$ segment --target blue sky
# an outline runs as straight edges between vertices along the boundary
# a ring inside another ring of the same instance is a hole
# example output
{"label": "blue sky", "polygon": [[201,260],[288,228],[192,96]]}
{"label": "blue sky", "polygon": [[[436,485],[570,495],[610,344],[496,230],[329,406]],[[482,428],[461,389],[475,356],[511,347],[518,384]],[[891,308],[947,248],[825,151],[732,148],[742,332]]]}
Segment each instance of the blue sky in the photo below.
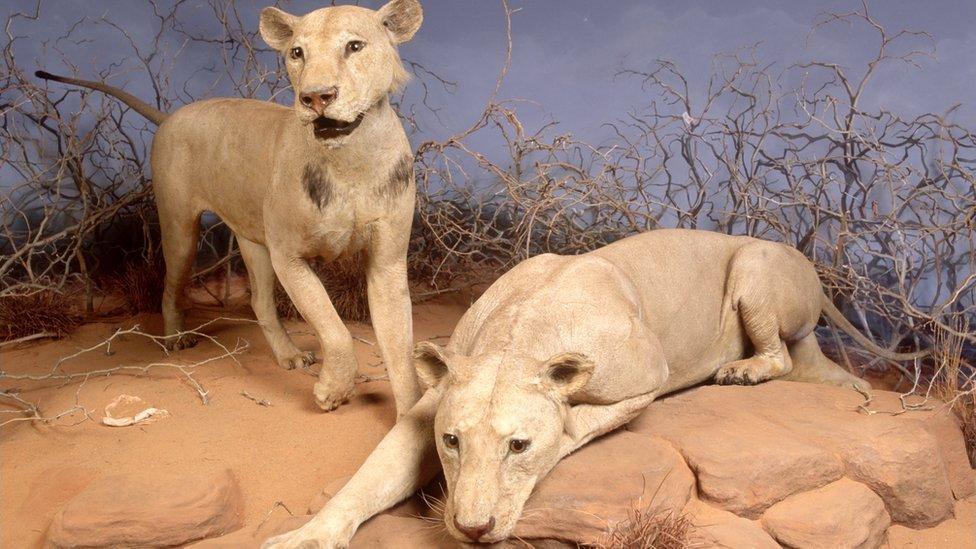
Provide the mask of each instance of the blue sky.
{"label": "blue sky", "polygon": [[[613,79],[619,68],[647,68],[657,57],[675,60],[698,90],[704,85],[715,53],[761,42],[760,57],[782,69],[797,61],[824,57],[855,68],[876,43],[873,35],[836,25],[805,41],[811,23],[821,12],[858,9],[861,3],[847,0],[786,1],[762,0],[706,0],[672,1],[513,0],[514,51],[511,70],[501,96],[527,100],[522,110],[531,124],[552,116],[563,130],[595,142],[606,136],[602,124],[625,116],[630,109],[648,104],[650,97],[634,79]],[[955,120],[971,126],[976,119],[973,85],[976,80],[976,2],[968,0],[887,0],[872,2],[871,13],[888,28],[912,27],[932,33],[937,57],[924,60],[921,70],[901,64],[883,71],[865,97],[867,107],[881,105],[905,115],[944,110],[955,103],[964,104]],[[493,85],[504,54],[504,18],[500,3],[489,0],[424,0],[425,24],[415,39],[402,47],[402,55],[459,84],[452,94],[436,90],[431,100],[441,110],[439,118],[425,117],[422,138],[444,136],[466,127],[479,113]],[[131,31],[138,45],[147,47],[154,31],[154,16],[147,3],[124,0],[64,0],[43,2],[39,21],[16,20],[12,33],[29,37],[18,42],[18,58],[30,71],[41,67],[54,71],[64,67],[50,49],[54,39],[83,17],[89,17],[77,41],[57,45],[84,74],[122,62],[117,82],[127,82],[133,92],[149,98],[148,82],[138,66],[125,53],[128,46],[118,32],[107,25],[91,22],[104,15]],[[213,27],[212,16],[202,0],[192,0],[180,9],[181,18],[191,27],[205,30]],[[189,47],[174,58],[179,74],[190,74],[211,60]],[[256,28],[258,11],[268,2],[239,1],[246,22]],[[284,9],[299,14],[323,6],[326,2],[291,1],[283,4]],[[32,11],[34,0],[15,0],[0,11]],[[179,48],[179,37],[170,37],[172,52]],[[363,1],[362,6],[377,7],[383,2]]]}

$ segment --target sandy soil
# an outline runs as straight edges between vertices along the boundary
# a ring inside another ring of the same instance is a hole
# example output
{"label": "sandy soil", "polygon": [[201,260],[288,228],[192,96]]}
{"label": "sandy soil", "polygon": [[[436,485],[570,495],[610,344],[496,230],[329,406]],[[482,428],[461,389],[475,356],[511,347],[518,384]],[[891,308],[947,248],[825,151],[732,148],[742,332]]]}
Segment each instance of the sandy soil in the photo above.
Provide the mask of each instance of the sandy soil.
{"label": "sandy soil", "polygon": [[[203,405],[195,389],[170,368],[153,368],[147,374],[119,373],[64,387],[48,382],[2,382],[0,388],[18,387],[25,399],[41,403],[45,414],[55,414],[78,403],[95,412],[93,421],[85,421],[82,413],[71,414],[50,425],[21,423],[0,429],[0,547],[39,547],[55,510],[98,476],[122,472],[150,477],[228,467],[237,473],[246,500],[246,525],[257,525],[271,513],[282,514],[274,502],[280,501],[296,514],[303,514],[309,501],[333,480],[352,474],[394,421],[394,403],[386,380],[359,383],[357,399],[330,414],[317,410],[310,395],[314,378],[302,371],[283,371],[276,365],[258,327],[250,322],[219,321],[205,331],[230,348],[241,337],[252,345],[237,361],[225,359],[199,367],[194,377],[209,393],[211,403]],[[42,374],[50,371],[60,358],[104,340],[116,330],[137,324],[150,333],[160,333],[161,320],[158,314],[85,325],[69,339],[0,351],[4,369],[12,373]],[[166,361],[185,365],[221,354],[219,347],[207,341],[166,359],[159,348],[143,337],[127,336],[115,345],[111,356],[97,350],[62,364],[65,371],[82,372],[117,366]],[[976,500],[957,505],[957,518],[925,532],[893,527],[890,547],[976,547]],[[136,395],[172,415],[148,425],[112,429],[99,423],[105,405],[120,394]],[[414,306],[416,339],[447,338],[466,306],[462,299]],[[356,341],[361,374],[375,376],[384,374],[376,346]],[[287,325],[301,348],[315,349],[315,342],[304,323],[291,322]],[[351,324],[353,335],[374,342],[373,332],[367,325]],[[190,327],[215,317],[218,313],[198,313],[187,319]],[[241,395],[242,391],[271,402],[271,407],[261,406]],[[232,316],[251,317],[246,308]],[[0,422],[12,416],[1,414]]]}
{"label": "sandy soil", "polygon": [[976,497],[971,497],[965,500],[958,501],[955,507],[955,517],[944,522],[933,528],[922,530],[915,530],[899,525],[894,525],[889,528],[886,547],[894,549],[929,549],[938,548],[969,549],[976,548]]}
{"label": "sandy soil", "polygon": [[[296,514],[303,514],[310,500],[331,481],[352,474],[395,421],[395,409],[388,381],[361,382],[356,399],[331,414],[318,411],[310,394],[315,379],[303,371],[284,371],[277,366],[258,327],[252,323],[220,321],[205,331],[230,348],[241,337],[252,345],[236,362],[227,358],[198,368],[194,378],[210,393],[210,405],[203,405],[196,391],[170,368],[154,368],[147,375],[118,374],[64,387],[49,383],[3,382],[2,388],[18,387],[24,399],[41,403],[44,414],[55,414],[78,403],[95,412],[95,421],[85,421],[82,413],[71,414],[50,425],[22,423],[3,427],[0,433],[0,547],[39,547],[55,510],[98,476],[121,472],[150,476],[229,467],[237,474],[246,500],[246,524],[258,524],[280,500]],[[59,358],[100,342],[117,330],[137,324],[150,333],[161,333],[160,315],[146,315],[110,323],[87,324],[68,339],[0,352],[0,360],[9,373],[49,373]],[[160,349],[144,337],[126,336],[109,356],[96,350],[62,365],[69,372],[89,371],[121,365],[168,361],[187,364],[221,354],[219,347],[206,341],[166,359]],[[99,424],[105,406],[119,394],[136,395],[172,415],[148,425],[114,428]],[[415,331],[417,340],[448,336],[465,308],[461,303],[415,305]],[[376,346],[356,341],[361,374],[376,376],[384,373]],[[305,324],[291,321],[288,327],[303,350],[317,347]],[[353,335],[374,342],[372,330],[366,325],[351,324]],[[187,326],[196,326],[217,314],[190,315]],[[261,406],[241,395],[242,390],[273,405]],[[8,420],[12,414],[2,414],[0,421]]]}

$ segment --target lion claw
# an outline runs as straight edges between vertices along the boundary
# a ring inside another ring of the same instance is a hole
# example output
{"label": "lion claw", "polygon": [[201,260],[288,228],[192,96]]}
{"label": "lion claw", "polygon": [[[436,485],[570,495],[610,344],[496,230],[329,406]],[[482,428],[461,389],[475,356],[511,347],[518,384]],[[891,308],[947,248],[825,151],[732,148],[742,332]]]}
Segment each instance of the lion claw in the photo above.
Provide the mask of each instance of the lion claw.
{"label": "lion claw", "polygon": [[279,365],[286,370],[292,370],[298,368],[306,368],[317,361],[313,351],[305,351],[279,359]]}
{"label": "lion claw", "polygon": [[188,333],[183,333],[181,334],[175,334],[171,336],[168,336],[164,342],[164,346],[167,351],[176,351],[193,347],[198,343],[199,339],[197,335]]}
{"label": "lion claw", "polygon": [[324,411],[328,412],[336,409],[355,395],[355,385],[351,384],[345,387],[330,387],[321,381],[314,384],[313,391],[317,405]]}

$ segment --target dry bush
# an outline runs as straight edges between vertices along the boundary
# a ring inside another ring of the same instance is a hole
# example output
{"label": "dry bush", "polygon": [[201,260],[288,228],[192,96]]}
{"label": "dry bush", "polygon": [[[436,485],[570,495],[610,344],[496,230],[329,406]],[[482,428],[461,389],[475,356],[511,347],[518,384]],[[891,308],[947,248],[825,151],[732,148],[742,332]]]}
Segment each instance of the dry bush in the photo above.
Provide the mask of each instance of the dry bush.
{"label": "dry bush", "polygon": [[635,506],[629,511],[627,519],[616,524],[598,541],[584,546],[599,549],[683,549],[692,546],[692,523],[686,515],[647,508],[642,509]]}
{"label": "dry bush", "polygon": [[[874,35],[876,47],[862,66],[851,67],[816,58],[785,66],[762,59],[759,45],[715,57],[713,73],[698,87],[670,60],[658,60],[649,67],[623,70],[619,76],[636,79],[649,95],[648,105],[609,125],[617,137],[596,146],[557,130],[555,123],[533,129],[520,122],[517,102],[492,100],[473,127],[446,140],[420,144],[415,167],[420,193],[418,234],[412,246],[429,254],[428,283],[436,287],[461,281],[473,270],[499,273],[532,256],[547,252],[577,255],[638,232],[667,227],[704,229],[783,242],[798,248],[814,262],[829,293],[859,329],[889,349],[933,348],[936,330],[951,330],[967,340],[970,357],[976,344],[976,334],[954,330],[964,318],[976,324],[976,134],[954,121],[954,110],[909,116],[865,105],[877,71],[893,65],[915,66],[933,54],[933,40],[924,31],[889,31],[864,7],[847,13],[827,13],[815,22],[812,34],[829,25]],[[897,368],[911,380],[911,370],[870,356],[868,368]],[[510,154],[495,162],[484,151],[488,140]]]}
{"label": "dry bush", "polygon": [[[369,310],[366,285],[365,259],[361,253],[339,258],[333,261],[311,260],[311,267],[319,275],[334,307],[341,318],[348,321],[361,322],[369,322]],[[284,318],[301,318],[300,314],[279,282],[275,289],[275,304],[279,315]]]}
{"label": "dry bush", "polygon": [[165,277],[165,266],[159,254],[152,254],[147,258],[141,257],[125,261],[117,272],[100,277],[100,285],[103,290],[122,299],[129,314],[150,313],[159,312],[161,304]]}
{"label": "dry bush", "polygon": [[[49,6],[39,3],[23,11],[12,10],[4,28],[6,41],[0,50],[0,109],[5,124],[0,125],[0,163],[10,175],[0,199],[0,294],[21,292],[39,287],[83,291],[87,311],[92,311],[93,296],[99,287],[113,291],[120,285],[105,281],[114,277],[135,281],[140,287],[153,285],[152,274],[133,264],[120,274],[115,266],[121,258],[149,254],[159,246],[158,227],[148,171],[149,148],[155,128],[118,101],[97,92],[42,81],[32,75],[35,67],[130,88],[133,82],[148,83],[152,93],[137,94],[167,113],[186,103],[214,95],[285,101],[290,90],[280,55],[263,44],[254,21],[259,8],[232,0],[211,0],[197,4],[150,2],[154,24],[150,47],[145,47],[109,14],[87,18],[65,28],[65,34],[45,43],[43,68],[17,59],[18,44],[31,41],[30,27],[40,25]],[[220,220],[207,213],[203,221],[195,282],[240,268],[240,256],[234,237]],[[74,65],[76,49],[65,45],[89,42],[92,28],[117,33],[118,55],[97,64],[104,68],[93,74]],[[365,294],[341,266],[321,268],[332,282],[329,288],[345,318],[364,320]],[[406,58],[407,67],[419,78],[421,108],[428,108],[428,81],[448,89],[456,85]],[[415,104],[404,104],[402,94],[393,98],[404,113],[408,128],[414,128]],[[129,304],[130,310],[159,310],[154,292],[142,302]],[[194,59],[206,59],[200,66],[191,66]],[[177,55],[195,48],[194,55]]]}
{"label": "dry bush", "polygon": [[82,317],[79,313],[73,300],[62,294],[47,288],[23,294],[8,294],[0,296],[0,341],[8,341],[43,334],[47,337],[63,337],[69,334],[81,323]]}
{"label": "dry bush", "polygon": [[[24,288],[83,289],[89,310],[95,288],[93,279],[115,274],[111,261],[104,261],[102,256],[143,254],[158,247],[158,230],[148,170],[150,142],[155,128],[118,101],[92,91],[42,82],[17,57],[17,44],[33,39],[25,29],[45,18],[46,5],[39,2],[27,11],[11,11],[4,28],[6,41],[0,50],[0,110],[5,124],[0,125],[0,164],[9,176],[0,199],[0,293],[21,292]],[[275,97],[287,84],[276,53],[258,46],[257,29],[239,11],[235,0],[214,0],[203,5],[152,3],[155,25],[152,47],[141,49],[127,30],[109,15],[87,18],[67,27],[64,35],[45,43],[44,68],[130,87],[118,77],[135,69],[150,84],[155,96],[145,98],[165,112],[222,88],[239,97]],[[82,74],[72,62],[73,48],[62,49],[64,44],[87,43],[92,28],[106,28],[118,34],[120,56],[99,65],[106,67],[97,74]],[[219,220],[205,219],[200,246],[202,263],[194,278],[206,276],[221,267],[229,267],[240,256],[227,229]],[[189,45],[214,49],[195,76],[208,72],[212,78],[174,82],[175,56]],[[215,35],[197,34],[189,20],[210,17],[217,22]],[[143,285],[151,281],[151,274],[134,265],[121,275]],[[143,303],[132,303],[134,310],[158,310],[152,295]]]}
{"label": "dry bush", "polygon": [[[621,120],[607,122],[616,137],[593,145],[559,129],[555,122],[529,128],[518,116],[525,103],[499,98],[507,62],[482,114],[469,128],[444,140],[421,142],[414,157],[419,203],[409,257],[412,280],[438,291],[495,276],[524,259],[545,252],[579,254],[638,232],[664,227],[698,228],[781,241],[797,247],[815,263],[831,295],[859,328],[888,349],[936,347],[935,333],[947,330],[967,340],[962,353],[971,364],[976,335],[957,330],[964,320],[976,326],[976,134],[955,122],[955,109],[909,116],[867,104],[875,75],[886,66],[917,65],[933,54],[933,40],[925,32],[888,30],[863,6],[851,12],[824,14],[813,27],[837,26],[872,34],[876,48],[859,67],[817,58],[790,64],[764,60],[759,45],[716,56],[712,73],[697,85],[674,63],[664,59],[620,72],[646,89],[648,100]],[[6,28],[8,41],[0,53],[3,124],[0,128],[0,163],[17,176],[1,199],[0,294],[40,287],[62,290],[81,284],[90,297],[98,249],[113,248],[111,228],[133,222],[139,242],[128,253],[143,253],[156,245],[147,155],[153,128],[118,102],[95,92],[38,82],[15,56],[15,46],[42,15],[36,11],[12,14]],[[72,26],[44,52],[48,69],[57,71],[59,55],[69,72],[127,87],[119,74],[151,84],[155,106],[166,111],[198,98],[220,94],[283,101],[288,87],[279,57],[261,44],[251,13],[241,14],[235,0],[209,0],[204,4],[154,5],[153,47],[143,50],[110,15]],[[67,45],[85,42],[88,25],[110,26],[125,50],[99,74],[79,74]],[[209,219],[203,231],[200,277],[240,265],[235,243],[224,224]],[[326,284],[341,314],[348,319],[366,318],[362,278],[322,268]],[[207,74],[207,79],[176,78],[173,69],[195,59],[209,60],[192,74]],[[413,88],[426,90],[427,81],[454,85],[408,61],[418,78]],[[918,376],[901,365],[870,358],[868,369],[896,368],[914,382]],[[399,104],[408,128],[415,128],[413,104]],[[508,26],[508,61],[512,54],[511,11],[503,0]],[[193,57],[175,57],[187,47],[195,48]],[[217,25],[189,25],[207,19]]]}
{"label": "dry bush", "polygon": [[934,357],[936,363],[935,374],[927,392],[933,393],[937,397],[946,402],[959,419],[971,464],[976,469],[976,368],[964,358],[965,338],[959,336],[956,332],[967,333],[970,325],[964,324],[955,332],[942,331],[937,335],[938,343],[938,351]]}

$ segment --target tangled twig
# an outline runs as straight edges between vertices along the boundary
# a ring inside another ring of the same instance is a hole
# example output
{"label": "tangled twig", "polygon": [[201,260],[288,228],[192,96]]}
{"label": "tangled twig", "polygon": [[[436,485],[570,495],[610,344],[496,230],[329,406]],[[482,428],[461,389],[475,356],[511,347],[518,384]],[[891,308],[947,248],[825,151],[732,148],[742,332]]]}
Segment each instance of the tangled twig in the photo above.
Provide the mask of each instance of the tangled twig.
{"label": "tangled twig", "polygon": [[123,373],[145,374],[154,369],[171,369],[177,371],[181,376],[195,391],[204,405],[209,404],[210,394],[194,376],[196,368],[229,358],[238,364],[237,356],[249,350],[249,341],[239,337],[233,346],[229,347],[201,330],[219,321],[234,321],[255,322],[249,319],[219,317],[208,321],[193,329],[180,333],[195,335],[211,342],[221,350],[220,354],[195,362],[180,362],[170,361],[116,366],[81,372],[66,372],[62,366],[81,356],[101,350],[108,357],[114,353],[112,347],[127,336],[135,336],[151,340],[168,356],[164,342],[168,338],[142,332],[139,325],[117,329],[106,339],[58,359],[47,373],[39,374],[13,374],[0,369],[0,381],[28,381],[32,382],[61,381],[61,387],[78,382],[74,406],[51,416],[44,416],[38,404],[29,402],[22,398],[17,390],[11,389],[0,391],[0,396],[15,405],[16,410],[0,410],[0,413],[15,413],[24,416],[10,419],[0,423],[0,427],[16,422],[29,421],[49,423],[78,412],[83,413],[83,422],[92,419],[93,411],[87,409],[80,402],[80,393],[89,379]]}

